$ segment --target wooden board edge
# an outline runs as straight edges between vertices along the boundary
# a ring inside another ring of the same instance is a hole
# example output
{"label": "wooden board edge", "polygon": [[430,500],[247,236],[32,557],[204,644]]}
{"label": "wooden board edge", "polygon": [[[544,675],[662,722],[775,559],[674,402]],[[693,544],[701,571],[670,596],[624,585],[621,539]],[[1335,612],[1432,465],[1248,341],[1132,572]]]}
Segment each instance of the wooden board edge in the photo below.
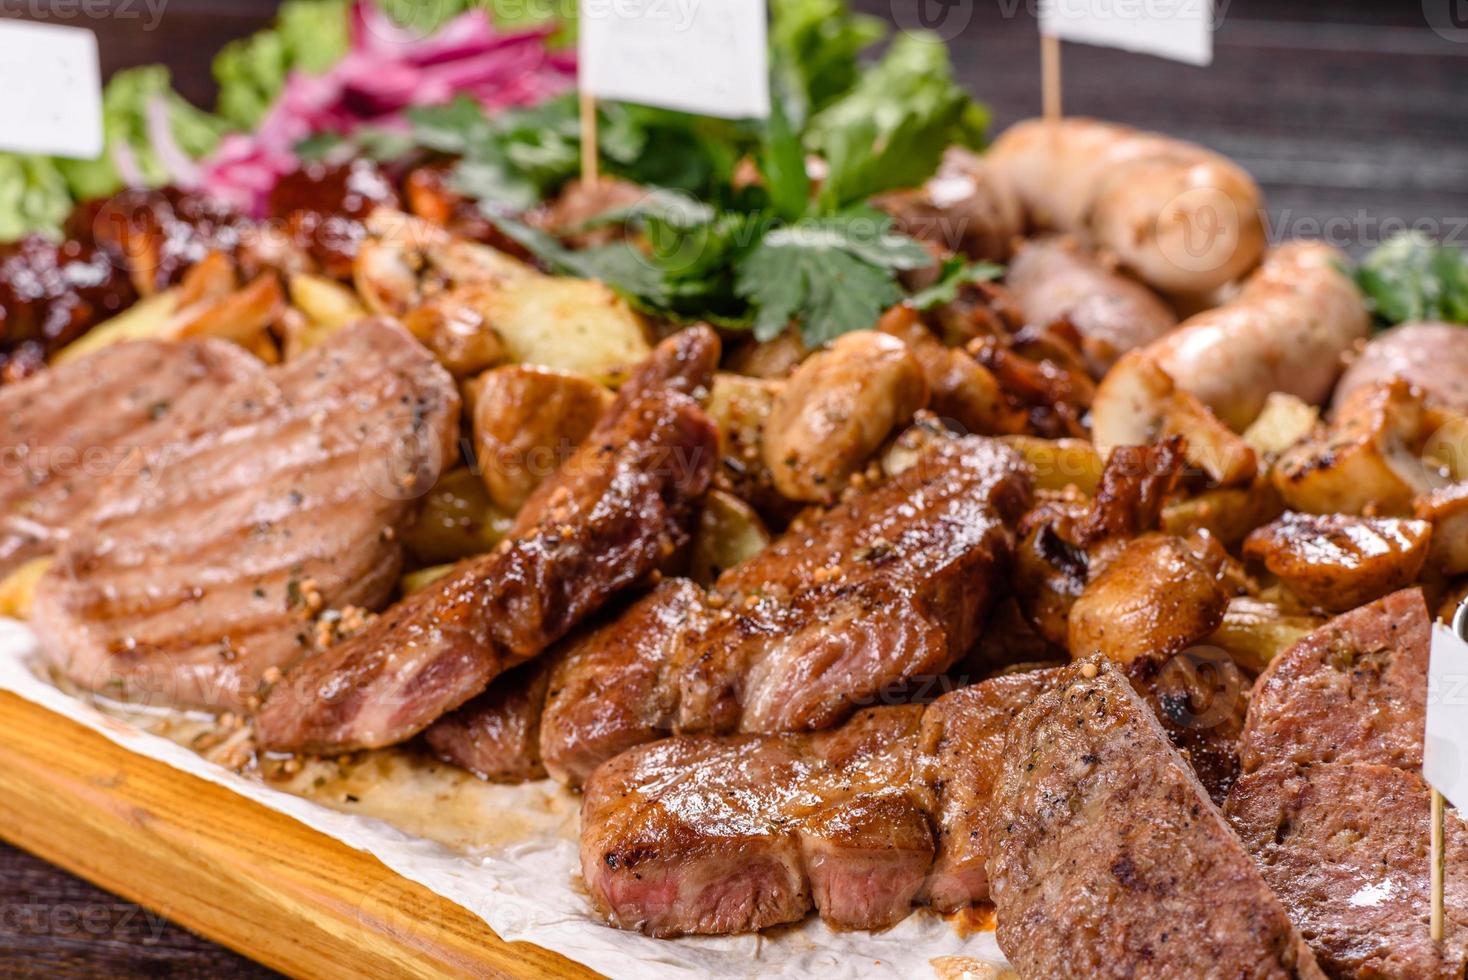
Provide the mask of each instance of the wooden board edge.
{"label": "wooden board edge", "polygon": [[0,696],[0,837],[229,948],[291,976],[310,978],[348,975],[438,977],[596,977],[594,973],[560,955],[529,944],[505,942],[471,912],[392,872],[375,858],[221,787],[123,749],[91,730],[6,691]]}

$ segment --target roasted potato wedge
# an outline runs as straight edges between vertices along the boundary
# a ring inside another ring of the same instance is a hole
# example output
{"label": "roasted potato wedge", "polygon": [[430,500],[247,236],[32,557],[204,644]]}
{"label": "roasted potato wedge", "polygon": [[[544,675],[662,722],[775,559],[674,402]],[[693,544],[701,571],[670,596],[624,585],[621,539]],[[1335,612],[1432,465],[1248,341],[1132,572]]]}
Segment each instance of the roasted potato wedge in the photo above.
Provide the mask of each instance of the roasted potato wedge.
{"label": "roasted potato wedge", "polygon": [[29,618],[36,587],[41,578],[53,562],[50,556],[33,559],[21,565],[0,581],[0,617],[8,617],[21,620],[25,620]]}
{"label": "roasted potato wedge", "polygon": [[694,534],[690,554],[689,577],[707,588],[726,570],[739,564],[763,550],[770,543],[771,537],[756,511],[741,499],[721,490],[712,490],[706,496],[697,529]]}
{"label": "roasted potato wedge", "polygon": [[1414,507],[1417,519],[1431,522],[1433,530],[1428,562],[1435,573],[1451,576],[1468,573],[1468,483],[1458,483],[1434,491],[1417,498]]}
{"label": "roasted potato wedge", "polygon": [[390,208],[377,208],[365,221],[368,235],[360,244],[353,266],[353,282],[364,305],[375,314],[400,317],[445,290],[461,285],[495,285],[519,280],[544,278],[534,268],[503,252],[450,234],[446,229]]}
{"label": "roasted potato wedge", "polygon": [[785,382],[718,372],[711,385],[705,408],[718,429],[721,455],[720,483],[735,495],[763,511],[786,512],[792,507],[777,491],[762,452],[765,424],[776,399]]}
{"label": "roasted potato wedge", "polygon": [[1285,507],[1273,485],[1267,479],[1259,478],[1250,487],[1226,487],[1207,490],[1189,497],[1169,501],[1162,510],[1161,530],[1184,538],[1200,530],[1206,530],[1228,548],[1234,548],[1244,540],[1250,532],[1280,516]]}
{"label": "roasted potato wedge", "polygon": [[1267,397],[1262,411],[1242,434],[1243,441],[1261,455],[1275,457],[1311,434],[1320,419],[1320,410],[1295,396],[1275,391]]}
{"label": "roasted potato wedge", "polygon": [[310,273],[298,273],[290,277],[287,287],[291,303],[306,317],[306,327],[296,338],[300,350],[311,348],[339,329],[369,315],[355,292],[332,279]]}
{"label": "roasted potato wedge", "polygon": [[446,563],[439,565],[429,566],[404,575],[400,581],[400,591],[405,596],[421,590],[425,588],[452,571],[455,563]]}
{"label": "roasted potato wedge", "polygon": [[1226,650],[1243,669],[1256,675],[1264,670],[1273,658],[1323,623],[1323,618],[1289,612],[1278,604],[1246,596],[1231,599],[1222,622],[1206,641]]}
{"label": "roasted potato wedge", "polygon": [[106,320],[60,350],[51,359],[53,364],[61,364],[86,355],[110,344],[134,340],[168,337],[178,307],[179,291],[175,288],[146,297],[116,316]]}
{"label": "roasted potato wedge", "polygon": [[1095,494],[1105,462],[1091,443],[1083,440],[1066,438],[1050,440],[1024,435],[1001,436],[1001,441],[1018,451],[1030,464],[1034,471],[1036,489],[1061,491],[1070,485],[1089,496]]}
{"label": "roasted potato wedge", "polygon": [[1444,478],[1420,459],[1416,447],[1424,440],[1424,413],[1419,397],[1403,382],[1359,388],[1339,409],[1332,423],[1283,453],[1273,470],[1273,481],[1287,505],[1294,510],[1317,514],[1411,514],[1414,497],[1443,485]]}
{"label": "roasted potato wedge", "polygon": [[1336,613],[1353,609],[1412,583],[1422,570],[1428,555],[1432,526],[1428,521],[1391,518],[1369,518],[1340,514],[1323,515],[1286,513],[1282,518],[1253,532],[1245,541],[1244,556],[1261,562],[1293,595],[1309,606]]}
{"label": "roasted potato wedge", "polygon": [[591,378],[535,365],[509,365],[483,373],[476,384],[473,415],[475,454],[490,501],[504,513],[515,514],[538,485],[562,463],[587,436],[614,397],[608,389]]}
{"label": "roasted potato wedge", "polygon": [[460,467],[444,474],[428,495],[418,519],[403,538],[407,549],[419,563],[427,565],[450,563],[466,557],[490,551],[504,536],[513,522],[513,517],[495,508],[478,476],[467,467]]}
{"label": "roasted potato wedge", "polygon": [[485,312],[489,294],[498,286],[467,285],[439,294],[406,314],[403,319],[404,326],[457,378],[470,377],[504,362],[507,356],[504,341],[488,323]]}
{"label": "roasted potato wedge", "polygon": [[499,288],[485,291],[480,309],[486,322],[503,339],[508,361],[539,365],[589,376],[605,384],[619,385],[630,369],[650,354],[649,331],[645,320],[604,284],[587,279],[543,278],[505,283]]}

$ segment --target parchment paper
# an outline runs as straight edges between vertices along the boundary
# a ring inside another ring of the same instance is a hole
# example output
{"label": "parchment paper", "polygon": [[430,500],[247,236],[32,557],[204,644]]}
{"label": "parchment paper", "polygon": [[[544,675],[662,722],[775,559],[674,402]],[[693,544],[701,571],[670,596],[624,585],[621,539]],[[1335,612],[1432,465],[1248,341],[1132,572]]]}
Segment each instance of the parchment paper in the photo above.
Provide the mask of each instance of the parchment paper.
{"label": "parchment paper", "polygon": [[[988,964],[1004,964],[990,931],[962,936],[952,923],[920,911],[886,933],[838,933],[813,918],[800,926],[758,936],[658,940],[610,928],[598,922],[578,884],[575,799],[550,781],[520,786],[493,786],[454,775],[438,776],[437,801],[461,796],[458,816],[495,829],[492,845],[452,848],[384,822],[305,799],[214,764],[184,746],[142,729],[56,688],[46,676],[33,635],[22,623],[0,619],[0,687],[86,726],[128,750],[222,786],[295,819],[354,848],[371,853],[392,870],[476,914],[506,941],[526,941],[562,954],[614,978],[645,980],[721,977],[818,976],[826,980],[849,977],[992,977]],[[432,835],[453,841],[453,833]]]}

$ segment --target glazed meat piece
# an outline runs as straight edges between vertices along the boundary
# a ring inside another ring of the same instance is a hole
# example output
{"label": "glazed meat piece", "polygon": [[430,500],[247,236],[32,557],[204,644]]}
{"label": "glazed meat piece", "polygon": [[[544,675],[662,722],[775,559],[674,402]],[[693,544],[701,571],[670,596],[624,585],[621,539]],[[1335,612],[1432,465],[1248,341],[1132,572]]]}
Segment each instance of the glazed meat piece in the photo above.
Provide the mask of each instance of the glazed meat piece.
{"label": "glazed meat piece", "polygon": [[1058,668],[1000,676],[945,695],[928,707],[921,725],[922,774],[935,800],[936,859],[924,889],[925,900],[940,912],[950,912],[989,897],[989,883],[985,864],[991,851],[992,793],[1003,764],[1007,736],[1018,714],[1061,676]]}
{"label": "glazed meat piece", "polygon": [[1430,645],[1429,616],[1420,591],[1405,590],[1331,620],[1275,659],[1257,680],[1245,728],[1241,756],[1245,773],[1274,760],[1287,760],[1302,764],[1317,762],[1367,762],[1420,770],[1426,713],[1426,671]]}
{"label": "glazed meat piece", "polygon": [[1289,513],[1250,534],[1244,544],[1244,556],[1261,561],[1294,595],[1308,605],[1335,612],[1345,612],[1407,586],[1417,579],[1427,558],[1433,527],[1429,521],[1362,517],[1341,514],[1317,515]]}
{"label": "glazed meat piece", "polygon": [[465,562],[429,587],[408,597],[352,639],[302,663],[269,697],[256,720],[261,743],[274,749],[327,752],[392,744],[412,736],[479,693],[501,672],[544,651],[620,590],[644,578],[688,539],[695,512],[717,462],[716,431],[694,400],[674,389],[695,382],[671,365],[705,364],[684,359],[686,340],[676,336],[660,346],[576,453],[530,497],[506,540],[491,553]]}
{"label": "glazed meat piece", "polygon": [[54,549],[109,478],[145,467],[151,455],[162,452],[171,432],[215,399],[230,383],[251,377],[264,368],[259,361],[235,345],[220,341],[205,340],[175,344],[144,340],[105,347],[92,354],[0,390],[0,443],[5,447],[0,476],[0,579],[22,562]]}
{"label": "glazed meat piece", "polygon": [[1031,702],[1014,720],[992,804],[993,851],[988,864],[999,946],[1024,978],[1322,977],[1311,953],[1222,816],[1147,708],[1118,670],[1099,658],[1068,666],[1058,683]]}
{"label": "glazed meat piece", "polygon": [[41,370],[48,357],[98,323],[122,311],[136,300],[136,293],[126,273],[112,256],[83,241],[56,242],[35,233],[13,243],[0,246],[0,382],[13,382]]}
{"label": "glazed meat piece", "polygon": [[[937,443],[912,467],[881,487],[853,497],[819,518],[795,526],[758,555],[719,577],[706,612],[684,588],[655,594],[636,610],[663,625],[646,633],[610,631],[581,645],[557,672],[556,696],[542,726],[542,748],[551,774],[573,781],[616,751],[663,732],[775,732],[819,729],[838,723],[861,703],[912,677],[941,674],[974,644],[1005,574],[1012,545],[1010,525],[1029,500],[1029,476],[1018,456],[994,441],[970,437]],[[586,695],[603,699],[596,707],[577,704]],[[614,686],[603,686],[606,677],[625,678]]]}
{"label": "glazed meat piece", "polygon": [[550,775],[568,786],[581,787],[598,765],[623,751],[668,734],[677,690],[667,673],[685,636],[696,634],[707,625],[713,611],[707,606],[704,591],[688,580],[668,580],[621,615],[573,643],[554,670],[542,720],[540,750]]}
{"label": "glazed meat piece", "polygon": [[836,928],[883,928],[905,917],[932,861],[933,845],[924,810],[909,788],[922,706],[868,708],[839,729],[812,735],[680,736],[632,749],[601,767],[588,784],[582,808],[581,866],[593,900],[615,926],[659,936],[740,933],[800,920],[814,907]]}
{"label": "glazed meat piece", "polygon": [[288,665],[308,647],[315,614],[329,607],[381,605],[394,587],[401,564],[399,535],[453,447],[460,407],[452,380],[404,330],[383,321],[363,321],[289,363],[188,401],[188,418],[180,409],[166,457],[110,484],[73,526],[78,529],[37,587],[32,624],[58,666],[78,685],[119,697],[152,699],[167,705],[237,709],[249,705],[266,671]]}
{"label": "glazed meat piece", "polygon": [[68,219],[65,228],[68,238],[96,245],[128,273],[139,295],[148,296],[179,282],[187,271],[213,251],[233,256],[252,231],[252,222],[213,198],[172,186],[152,189],[128,188],[110,197],[90,201],[77,208]]}
{"label": "glazed meat piece", "polygon": [[1462,978],[1468,968],[1468,828],[1454,810],[1445,813],[1444,943],[1433,943],[1429,933],[1429,787],[1417,772],[1368,762],[1327,762],[1304,767],[1285,762],[1269,764],[1241,778],[1230,796],[1226,812],[1268,882],[1311,945],[1323,969],[1332,977]]}
{"label": "glazed meat piece", "polygon": [[1002,586],[1013,545],[1011,528],[1031,499],[1031,472],[1018,454],[994,440],[966,437],[935,442],[911,467],[878,488],[852,497],[813,522],[797,525],[750,560],[722,574],[712,590],[724,606],[715,623],[690,646],[681,673],[677,728],[682,731],[775,731],[819,729],[837,723],[856,705],[907,677],[941,674],[971,647],[982,630],[990,604]]}
{"label": "glazed meat piece", "polygon": [[546,655],[509,671],[497,679],[485,693],[435,722],[424,734],[428,745],[443,760],[466,769],[491,782],[515,783],[543,778],[546,774],[539,752],[540,719],[555,661],[553,655]]}
{"label": "glazed meat piece", "polygon": [[365,158],[358,158],[344,164],[310,163],[278,180],[269,195],[268,206],[269,217],[283,223],[285,238],[312,258],[327,275],[344,280],[351,278],[353,261],[359,244],[366,236],[365,219],[378,205],[397,209],[399,202],[398,195],[375,163]]}
{"label": "glazed meat piece", "polygon": [[1142,284],[1108,268],[1070,239],[1032,239],[1017,251],[1004,280],[1030,323],[1042,326],[1064,319],[1080,333],[1088,370],[1099,379],[1122,354],[1155,341],[1179,322],[1177,316],[1159,296]]}

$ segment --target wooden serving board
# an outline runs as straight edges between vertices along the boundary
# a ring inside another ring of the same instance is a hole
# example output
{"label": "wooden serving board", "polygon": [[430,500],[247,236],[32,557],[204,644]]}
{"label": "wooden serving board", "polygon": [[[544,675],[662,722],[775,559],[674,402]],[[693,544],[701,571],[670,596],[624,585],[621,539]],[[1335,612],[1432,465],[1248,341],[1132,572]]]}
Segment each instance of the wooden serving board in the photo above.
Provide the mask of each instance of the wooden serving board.
{"label": "wooden serving board", "polygon": [[0,692],[0,837],[270,967],[296,977],[595,977],[594,973],[560,955],[529,944],[505,942],[472,913],[389,870],[376,859],[226,789],[125,750],[95,732],[7,692]]}

